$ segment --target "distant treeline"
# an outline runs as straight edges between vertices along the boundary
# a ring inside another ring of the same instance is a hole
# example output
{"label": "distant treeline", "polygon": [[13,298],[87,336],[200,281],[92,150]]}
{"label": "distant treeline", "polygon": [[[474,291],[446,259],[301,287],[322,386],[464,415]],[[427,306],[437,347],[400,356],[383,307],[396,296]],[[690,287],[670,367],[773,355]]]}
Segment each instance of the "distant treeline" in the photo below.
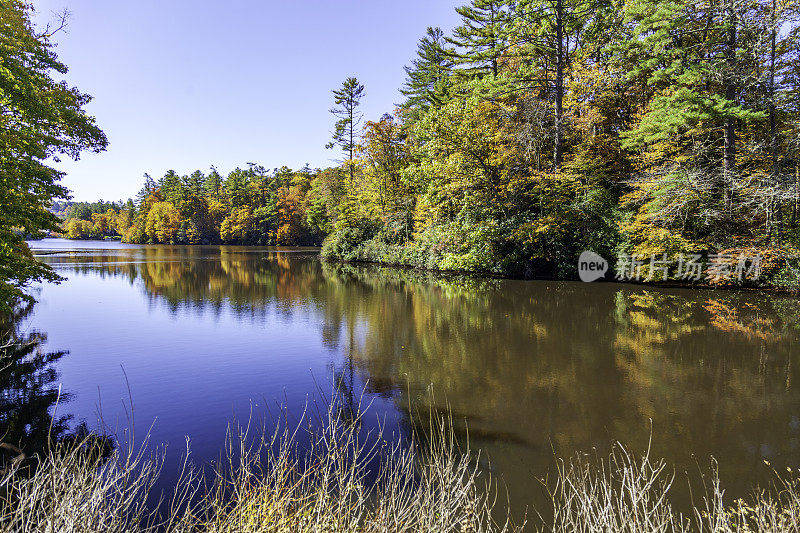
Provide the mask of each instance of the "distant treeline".
{"label": "distant treeline", "polygon": [[237,168],[224,177],[212,168],[208,174],[198,171],[182,176],[171,170],[157,181],[145,174],[145,184],[134,201],[59,204],[54,206],[64,219],[63,227],[65,236],[72,239],[119,237],[133,243],[280,245],[319,245],[330,230],[330,217],[326,208],[336,172],[331,170],[322,171],[306,168],[296,171],[284,167],[268,171],[260,165],[251,165],[246,169]]}

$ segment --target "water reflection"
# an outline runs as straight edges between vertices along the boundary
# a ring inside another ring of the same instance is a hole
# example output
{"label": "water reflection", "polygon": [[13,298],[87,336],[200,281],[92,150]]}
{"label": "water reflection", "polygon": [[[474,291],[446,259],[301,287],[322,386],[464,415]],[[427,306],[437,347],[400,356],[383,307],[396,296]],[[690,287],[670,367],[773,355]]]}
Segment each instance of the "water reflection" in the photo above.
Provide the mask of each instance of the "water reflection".
{"label": "water reflection", "polygon": [[[147,247],[88,250],[68,250],[43,256],[44,260],[55,267],[81,274],[89,273],[124,278],[133,283],[139,282],[152,301],[165,304],[174,311],[185,305],[198,310],[209,310],[217,312],[228,305],[237,313],[251,313],[261,311],[276,299],[285,304],[283,311],[291,312],[295,304],[301,304],[310,289],[303,283],[315,280],[313,263],[290,261],[291,248],[280,252],[238,247],[187,247],[151,246]],[[309,252],[298,249],[293,251],[307,256]]]}
{"label": "water reflection", "polygon": [[[654,455],[667,458],[681,472],[695,472],[713,456],[719,460],[721,477],[731,496],[745,495],[753,485],[770,479],[764,459],[778,467],[796,465],[800,443],[800,396],[796,388],[800,308],[797,298],[756,293],[649,289],[624,285],[539,282],[452,277],[385,268],[320,263],[314,253],[223,247],[138,247],[107,250],[67,251],[44,256],[63,273],[120,277],[137,286],[153,305],[165,306],[173,313],[191,312],[215,316],[228,309],[242,321],[278,313],[286,324],[310,314],[320,318],[293,339],[291,350],[318,350],[317,341],[341,357],[328,367],[355,403],[359,381],[410,424],[408,412],[446,411],[468,426],[472,443],[488,452],[494,471],[503,479],[518,506],[537,500],[541,487],[536,478],[544,477],[558,456],[608,447],[615,440],[643,451],[652,437]],[[683,482],[675,487],[685,502],[691,496]]]}
{"label": "water reflection", "polygon": [[56,363],[68,353],[64,351],[47,352],[42,346],[46,339],[46,334],[38,331],[25,331],[20,325],[33,309],[30,305],[22,309],[18,309],[11,315],[0,318],[0,388],[0,441],[18,447],[29,457],[46,449],[50,440],[63,438],[68,432],[70,417],[66,415],[53,415],[57,402],[67,403],[70,395],[59,390]]}
{"label": "water reflection", "polygon": [[[757,294],[652,290],[631,287],[504,281],[441,280],[431,276],[347,266],[325,266],[325,276],[349,295],[343,302],[349,320],[369,323],[366,335],[353,354],[368,377],[379,384],[379,390],[411,391],[417,403],[426,401],[429,386],[436,391],[434,409],[449,409],[468,422],[472,438],[489,451],[494,465],[510,485],[512,494],[537,490],[530,473],[542,475],[553,463],[552,450],[559,456],[608,446],[614,439],[644,450],[652,434],[655,455],[667,457],[680,470],[697,471],[696,462],[715,456],[721,463],[720,471],[731,492],[741,494],[769,477],[763,459],[782,466],[796,463],[800,441],[800,395],[793,385],[797,376],[797,334],[800,321],[800,305],[796,299]],[[406,399],[398,400],[398,408],[408,404]]]}
{"label": "water reflection", "polygon": [[13,310],[11,314],[0,317],[0,444],[0,472],[5,473],[11,468],[20,468],[23,473],[30,474],[40,458],[56,443],[82,443],[88,438],[99,439],[103,452],[103,457],[108,457],[116,444],[111,437],[92,435],[86,423],[82,421],[76,425],[71,414],[65,414],[71,395],[62,389],[59,382],[58,362],[67,355],[68,351],[49,351],[45,349],[47,334],[41,331],[28,329],[26,321],[35,306],[31,304]]}

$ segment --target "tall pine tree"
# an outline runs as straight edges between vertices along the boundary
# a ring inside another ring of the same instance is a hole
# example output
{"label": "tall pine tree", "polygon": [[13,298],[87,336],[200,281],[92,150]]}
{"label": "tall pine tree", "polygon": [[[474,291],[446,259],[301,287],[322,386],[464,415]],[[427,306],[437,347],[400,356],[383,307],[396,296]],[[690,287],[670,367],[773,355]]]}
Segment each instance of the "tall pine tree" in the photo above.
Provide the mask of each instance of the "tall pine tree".
{"label": "tall pine tree", "polygon": [[462,20],[462,24],[453,30],[453,35],[445,40],[456,47],[453,57],[455,65],[459,67],[459,73],[474,76],[479,76],[489,74],[497,77],[500,71],[500,60],[507,48],[507,41],[508,0],[473,0],[470,4],[456,9]]}
{"label": "tall pine tree", "polygon": [[341,149],[346,158],[344,162],[347,166],[351,184],[353,182],[355,171],[354,154],[357,144],[357,128],[363,118],[358,109],[361,99],[364,95],[364,86],[354,77],[349,77],[343,83],[342,87],[338,90],[332,90],[336,107],[330,108],[330,113],[337,118],[332,135],[332,140],[325,147],[329,149],[336,147]]}
{"label": "tall pine tree", "polygon": [[404,67],[407,77],[401,92],[407,99],[403,107],[411,112],[412,121],[430,107],[442,105],[448,97],[448,87],[454,49],[447,49],[443,31],[439,28],[428,27],[425,35],[418,44],[417,57],[412,62],[411,66]]}

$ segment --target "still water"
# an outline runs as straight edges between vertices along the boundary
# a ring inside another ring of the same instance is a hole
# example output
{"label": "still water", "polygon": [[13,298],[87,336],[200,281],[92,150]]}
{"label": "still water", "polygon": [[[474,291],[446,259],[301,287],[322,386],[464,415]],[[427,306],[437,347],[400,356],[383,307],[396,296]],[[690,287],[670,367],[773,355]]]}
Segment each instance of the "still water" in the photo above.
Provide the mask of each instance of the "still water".
{"label": "still water", "polygon": [[165,479],[169,480],[189,437],[194,461],[210,461],[218,457],[229,421],[284,409],[298,417],[306,403],[340,383],[368,408],[367,418],[380,418],[389,432],[407,433],[409,412],[451,411],[460,428],[468,427],[470,445],[485,452],[486,466],[509,493],[515,510],[542,503],[541,479],[554,470],[555,458],[607,449],[616,440],[642,453],[651,441],[651,456],[665,458],[677,475],[672,495],[679,505],[690,502],[689,484],[716,459],[728,497],[746,496],[754,484],[771,480],[767,460],[776,468],[800,465],[800,301],[796,298],[765,293],[647,288],[632,285],[508,280],[446,276],[371,266],[324,264],[314,250],[225,247],[140,246],[52,239],[31,243],[38,256],[68,280],[41,288],[38,304],[19,326],[45,340],[43,350],[54,355],[39,367],[37,390],[51,394],[61,388],[56,418],[67,432],[83,421],[97,428],[98,413],[112,430],[129,427],[132,397],[135,432],[167,447]]}

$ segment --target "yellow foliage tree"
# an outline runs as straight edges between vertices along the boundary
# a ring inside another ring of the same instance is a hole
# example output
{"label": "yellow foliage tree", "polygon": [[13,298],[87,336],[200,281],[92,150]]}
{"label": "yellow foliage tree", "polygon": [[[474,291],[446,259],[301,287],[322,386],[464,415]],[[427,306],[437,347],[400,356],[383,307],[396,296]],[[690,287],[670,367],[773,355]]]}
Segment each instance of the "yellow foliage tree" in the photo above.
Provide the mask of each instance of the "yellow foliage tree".
{"label": "yellow foliage tree", "polygon": [[146,235],[155,243],[170,243],[174,242],[180,228],[182,220],[179,212],[172,203],[162,201],[154,204],[148,213],[145,228]]}
{"label": "yellow foliage tree", "polygon": [[88,221],[79,219],[70,219],[64,224],[65,233],[67,238],[77,240],[89,238],[91,236],[93,227],[92,223]]}
{"label": "yellow foliage tree", "polygon": [[249,236],[254,229],[255,220],[252,211],[248,205],[233,209],[233,210],[222,222],[220,228],[220,235],[223,242],[240,243],[246,242]]}

